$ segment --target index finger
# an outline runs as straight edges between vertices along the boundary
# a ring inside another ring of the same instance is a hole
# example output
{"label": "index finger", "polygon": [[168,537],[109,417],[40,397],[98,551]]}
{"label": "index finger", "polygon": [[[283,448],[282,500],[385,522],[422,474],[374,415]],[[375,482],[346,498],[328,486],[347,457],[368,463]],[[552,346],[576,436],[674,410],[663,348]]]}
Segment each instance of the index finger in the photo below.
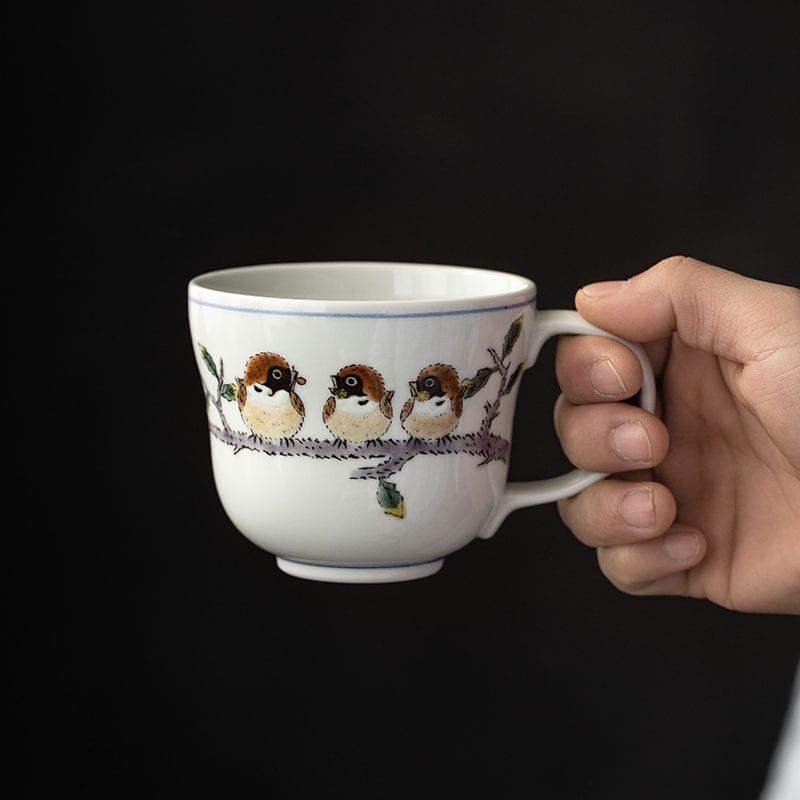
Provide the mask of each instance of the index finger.
{"label": "index finger", "polygon": [[615,402],[630,398],[640,390],[642,383],[642,371],[640,363],[632,351],[616,340],[595,336],[582,336],[563,336],[559,338],[556,353],[556,375],[559,386],[567,399],[574,404],[605,402]]}

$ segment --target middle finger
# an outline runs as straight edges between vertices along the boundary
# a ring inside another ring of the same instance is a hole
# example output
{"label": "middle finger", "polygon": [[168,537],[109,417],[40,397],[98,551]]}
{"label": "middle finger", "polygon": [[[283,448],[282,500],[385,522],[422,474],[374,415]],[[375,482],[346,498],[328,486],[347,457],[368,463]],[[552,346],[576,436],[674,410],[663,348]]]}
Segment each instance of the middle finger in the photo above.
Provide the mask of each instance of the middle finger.
{"label": "middle finger", "polygon": [[662,461],[668,450],[669,436],[666,426],[656,417],[640,408],[622,403],[606,403],[573,405],[562,394],[555,404],[554,419],[556,432],[566,455],[571,462],[582,469],[606,473],[625,472],[653,467]]}

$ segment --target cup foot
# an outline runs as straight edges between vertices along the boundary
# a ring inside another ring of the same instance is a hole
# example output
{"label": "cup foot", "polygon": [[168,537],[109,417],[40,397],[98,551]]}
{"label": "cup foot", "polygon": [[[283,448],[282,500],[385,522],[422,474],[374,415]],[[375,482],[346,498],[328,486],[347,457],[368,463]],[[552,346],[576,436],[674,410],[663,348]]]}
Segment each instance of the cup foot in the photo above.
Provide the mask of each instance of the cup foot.
{"label": "cup foot", "polygon": [[285,558],[277,557],[277,565],[284,572],[295,577],[312,580],[342,583],[382,583],[406,581],[422,578],[432,575],[440,570],[444,562],[444,558],[426,562],[411,564],[369,566],[324,564],[312,563]]}

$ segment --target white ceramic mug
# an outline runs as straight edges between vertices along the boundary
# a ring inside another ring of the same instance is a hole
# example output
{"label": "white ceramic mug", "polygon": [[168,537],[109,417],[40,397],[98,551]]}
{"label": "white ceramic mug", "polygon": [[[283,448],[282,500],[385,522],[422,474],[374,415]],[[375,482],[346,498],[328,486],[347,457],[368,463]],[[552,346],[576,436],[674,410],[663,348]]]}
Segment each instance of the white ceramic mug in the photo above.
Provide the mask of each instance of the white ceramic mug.
{"label": "white ceramic mug", "polygon": [[444,557],[476,539],[492,536],[510,511],[573,495],[605,475],[578,470],[547,480],[508,484],[507,475],[515,403],[521,373],[533,365],[544,341],[558,334],[593,334],[618,339],[638,356],[644,375],[641,404],[648,412],[654,409],[655,386],[652,368],[642,348],[590,325],[574,311],[537,311],[535,283],[519,275],[466,267],[400,263],[336,262],[276,264],[226,269],[199,275],[189,283],[189,317],[194,350],[206,395],[213,472],[221,503],[237,530],[276,557],[279,568],[297,577],[340,582],[389,582],[425,577],[441,569]]}

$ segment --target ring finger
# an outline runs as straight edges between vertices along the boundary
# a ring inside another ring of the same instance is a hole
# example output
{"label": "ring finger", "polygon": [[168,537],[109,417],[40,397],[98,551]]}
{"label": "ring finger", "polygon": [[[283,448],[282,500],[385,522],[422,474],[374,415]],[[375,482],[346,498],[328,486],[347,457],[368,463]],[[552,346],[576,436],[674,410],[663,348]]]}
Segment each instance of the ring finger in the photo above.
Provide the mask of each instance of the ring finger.
{"label": "ring finger", "polygon": [[572,405],[562,394],[556,403],[554,417],[556,432],[566,455],[573,464],[587,470],[605,473],[625,472],[650,468],[660,463],[666,455],[669,444],[669,435],[666,427],[659,419],[640,408],[622,403],[604,403],[581,405]]}

